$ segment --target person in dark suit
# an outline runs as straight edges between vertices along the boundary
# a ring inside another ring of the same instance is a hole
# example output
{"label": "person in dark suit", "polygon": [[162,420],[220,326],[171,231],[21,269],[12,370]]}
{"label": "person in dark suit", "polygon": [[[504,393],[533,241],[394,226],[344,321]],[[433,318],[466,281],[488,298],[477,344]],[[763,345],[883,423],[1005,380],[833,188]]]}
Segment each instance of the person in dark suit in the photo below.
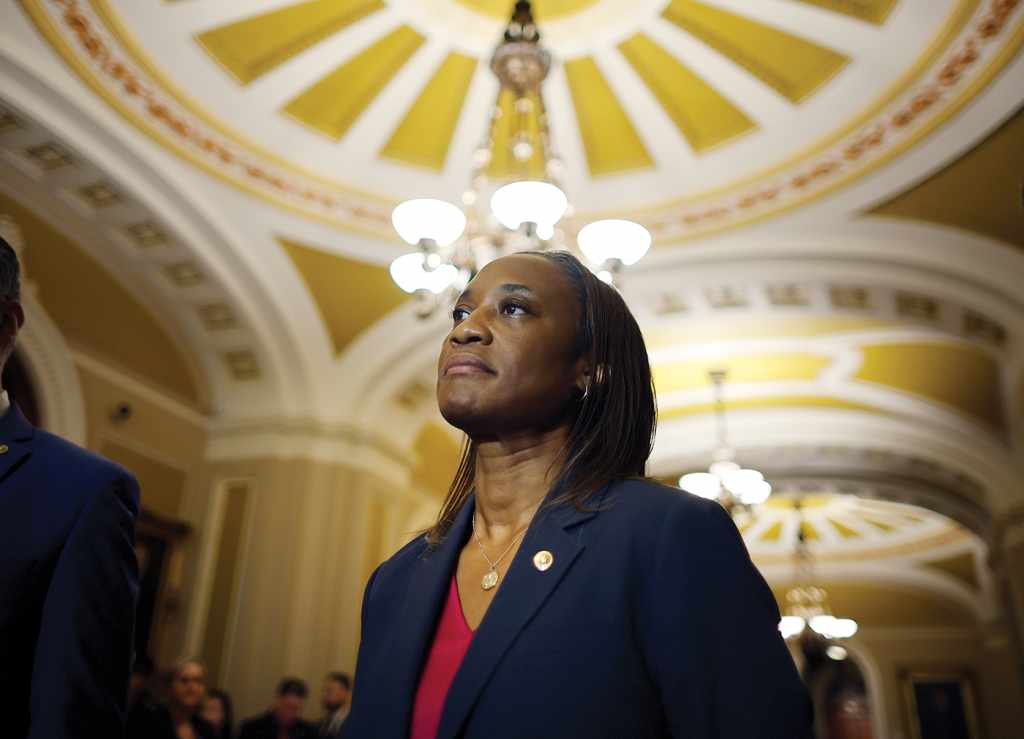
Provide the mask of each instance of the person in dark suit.
{"label": "person in dark suit", "polygon": [[313,739],[317,734],[316,728],[311,724],[302,720],[301,715],[308,692],[305,682],[297,678],[284,678],[278,685],[273,709],[260,716],[250,719],[242,723],[238,739]]}
{"label": "person in dark suit", "polygon": [[341,735],[344,723],[350,710],[349,699],[351,688],[351,678],[343,672],[331,672],[325,677],[321,697],[321,703],[324,710],[324,715],[317,728],[317,736],[321,739],[338,739]]}
{"label": "person in dark suit", "polygon": [[[140,496],[135,479],[124,469],[31,425],[4,392],[0,392],[0,713],[4,722],[3,736],[34,739],[113,738],[122,736],[132,656],[132,638],[139,577],[133,543]],[[0,238],[0,369],[10,357],[25,316],[20,302],[20,269],[13,248]]]}
{"label": "person in dark suit", "polygon": [[752,563],[735,526],[721,505],[644,479],[656,418],[651,372],[639,327],[619,294],[566,252],[522,253],[493,261],[481,270],[455,304],[452,327],[440,352],[437,393],[442,416],[469,436],[463,459],[434,526],[377,568],[365,588],[352,709],[345,726],[344,739],[811,739],[812,705],[778,629],[779,611],[769,588]]}

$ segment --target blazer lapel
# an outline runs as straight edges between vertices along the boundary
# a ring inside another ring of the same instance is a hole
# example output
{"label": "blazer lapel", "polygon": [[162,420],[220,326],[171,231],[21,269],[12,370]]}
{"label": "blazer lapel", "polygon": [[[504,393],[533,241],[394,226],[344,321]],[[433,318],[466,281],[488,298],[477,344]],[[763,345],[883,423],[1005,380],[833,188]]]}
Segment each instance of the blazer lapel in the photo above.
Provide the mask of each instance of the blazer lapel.
{"label": "blazer lapel", "polygon": [[[567,530],[595,515],[595,511],[579,511],[569,505],[543,509],[531,526],[508,570],[498,592],[474,635],[473,640],[449,690],[436,739],[453,739],[457,737],[488,679],[512,643],[557,586],[584,548],[576,534]],[[535,553],[547,549],[553,556],[553,563],[548,571],[540,571],[533,563]]]}
{"label": "blazer lapel", "polygon": [[421,671],[426,659],[459,555],[466,538],[475,503],[472,494],[458,514],[449,532],[436,550],[427,552],[416,564],[402,608],[402,613],[388,657],[384,660],[388,674],[396,676],[395,681],[389,681],[394,687],[389,704],[395,709],[391,714],[398,722],[393,733],[382,732],[382,736],[404,736],[408,734],[412,711]]}
{"label": "blazer lapel", "polygon": [[8,477],[31,452],[31,441],[34,435],[34,428],[23,416],[16,404],[12,402],[10,408],[0,419],[0,484]]}

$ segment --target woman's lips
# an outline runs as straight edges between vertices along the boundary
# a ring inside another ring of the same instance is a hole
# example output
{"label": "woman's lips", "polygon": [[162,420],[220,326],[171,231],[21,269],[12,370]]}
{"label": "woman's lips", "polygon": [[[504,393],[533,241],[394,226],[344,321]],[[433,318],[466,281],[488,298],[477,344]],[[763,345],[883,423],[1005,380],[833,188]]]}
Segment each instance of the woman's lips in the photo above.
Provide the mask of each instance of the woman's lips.
{"label": "woman's lips", "polygon": [[445,374],[447,375],[464,374],[489,374],[489,371],[477,365],[465,364],[457,364],[448,368]]}
{"label": "woman's lips", "polygon": [[474,356],[464,355],[451,357],[445,364],[444,375],[465,374],[494,374],[493,370],[482,360]]}

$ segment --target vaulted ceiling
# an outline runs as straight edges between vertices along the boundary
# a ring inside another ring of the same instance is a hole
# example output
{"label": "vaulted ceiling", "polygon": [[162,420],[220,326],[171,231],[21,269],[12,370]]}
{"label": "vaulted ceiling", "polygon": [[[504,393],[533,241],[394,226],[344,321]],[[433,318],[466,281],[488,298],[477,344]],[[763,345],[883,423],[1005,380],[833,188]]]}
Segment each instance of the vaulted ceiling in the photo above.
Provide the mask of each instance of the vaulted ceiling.
{"label": "vaulted ceiling", "polygon": [[[979,524],[972,507],[1010,509],[1024,502],[1013,481],[1024,413],[1022,176],[1024,144],[1024,3],[986,0],[537,0],[537,18],[556,63],[531,116],[546,112],[564,186],[575,207],[566,232],[598,214],[622,214],[643,222],[654,234],[653,252],[626,276],[623,290],[647,336],[657,379],[662,422],[653,467],[666,477],[702,465],[713,439],[706,371],[716,365],[730,368],[727,405],[737,447],[752,454],[817,445],[834,456],[891,446],[903,460],[940,460],[949,468],[950,520]],[[32,254],[78,268],[32,264],[47,304],[75,339],[223,419],[281,417],[382,426],[417,458],[453,458],[456,448],[431,407],[432,363],[446,320],[420,321],[387,275],[386,264],[403,250],[389,224],[390,209],[403,198],[426,195],[459,202],[480,156],[500,175],[508,131],[486,125],[495,106],[511,115],[486,64],[512,3],[495,0],[21,0],[0,9],[0,209],[20,222]],[[93,303],[135,341],[104,345],[80,310]],[[442,493],[446,472],[423,468],[424,487]],[[842,529],[822,524],[821,534],[843,543]]]}

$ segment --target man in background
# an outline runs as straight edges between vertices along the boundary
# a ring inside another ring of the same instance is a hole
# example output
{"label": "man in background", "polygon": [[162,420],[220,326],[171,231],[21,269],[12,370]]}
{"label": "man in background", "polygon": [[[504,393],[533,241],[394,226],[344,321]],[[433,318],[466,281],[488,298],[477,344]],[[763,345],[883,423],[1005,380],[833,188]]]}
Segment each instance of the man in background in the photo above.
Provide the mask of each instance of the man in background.
{"label": "man in background", "polygon": [[351,688],[351,680],[347,674],[339,672],[332,672],[326,676],[323,688],[321,700],[325,715],[319,726],[318,736],[324,739],[336,739],[341,736],[341,730],[349,711],[349,700]]}
{"label": "man in background", "polygon": [[[134,539],[139,493],[136,481],[125,469],[31,425],[7,393],[0,388],[0,713],[4,718],[3,736],[21,739],[121,738],[132,658],[132,640],[138,584]],[[20,266],[14,249],[0,237],[0,372],[10,358],[25,317],[20,301]]]}
{"label": "man in background", "polygon": [[312,739],[318,735],[314,727],[301,719],[301,715],[308,692],[305,682],[297,678],[284,678],[278,686],[274,704],[271,710],[261,716],[243,722],[238,739]]}

